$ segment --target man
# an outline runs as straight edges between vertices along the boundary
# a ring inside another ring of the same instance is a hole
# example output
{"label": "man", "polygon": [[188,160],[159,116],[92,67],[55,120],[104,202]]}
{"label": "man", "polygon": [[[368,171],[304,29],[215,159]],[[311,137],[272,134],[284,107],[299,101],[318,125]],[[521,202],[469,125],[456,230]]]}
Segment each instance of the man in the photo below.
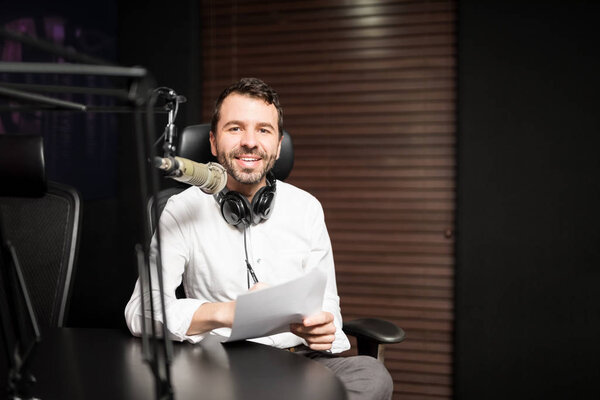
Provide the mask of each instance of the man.
{"label": "man", "polygon": [[[340,377],[352,399],[390,399],[392,391],[392,379],[381,363],[371,357],[337,357],[332,355],[349,349],[350,345],[343,331],[331,246],[321,205],[312,195],[284,182],[277,181],[268,174],[279,156],[283,131],[282,109],[276,92],[262,81],[252,78],[246,78],[229,87],[218,98],[211,123],[210,142],[212,153],[228,173],[227,188],[213,198],[194,186],[168,200],[160,219],[163,278],[169,332],[175,340],[199,341],[212,332],[227,335],[233,323],[236,296],[248,290],[256,290],[265,285],[274,285],[294,279],[318,268],[328,277],[322,311],[305,319],[302,323],[289,326],[291,331],[255,340],[280,348],[299,348],[301,353],[326,365]],[[139,282],[124,312],[128,326],[134,335],[141,335],[141,303]],[[246,211],[243,221],[232,221],[228,212],[229,202]],[[176,299],[175,291],[182,281],[187,299]],[[156,238],[153,239],[151,258],[156,256]],[[250,277],[261,282],[250,285]]]}

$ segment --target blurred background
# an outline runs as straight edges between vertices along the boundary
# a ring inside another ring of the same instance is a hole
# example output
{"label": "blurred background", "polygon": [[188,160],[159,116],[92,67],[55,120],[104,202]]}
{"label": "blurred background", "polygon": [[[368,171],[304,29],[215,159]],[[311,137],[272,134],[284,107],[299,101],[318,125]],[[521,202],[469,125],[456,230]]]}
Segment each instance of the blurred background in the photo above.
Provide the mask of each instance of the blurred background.
{"label": "blurred background", "polygon": [[[394,399],[584,399],[600,397],[600,212],[600,150],[598,2],[589,1],[516,2],[396,0],[178,1],[167,3],[108,0],[68,1],[2,1],[1,26],[127,66],[141,65],[151,71],[159,85],[169,87],[187,98],[176,121],[177,128],[209,121],[217,94],[240,77],[256,76],[278,90],[284,110],[284,126],[293,138],[296,156],[289,182],[314,194],[322,202],[333,246],[343,316],[348,318],[376,316],[393,321],[407,332],[405,342],[387,347],[385,363],[395,381]],[[0,133],[35,133],[44,135],[48,179],[75,186],[83,195],[83,229],[68,326],[125,328],[123,312],[137,276],[133,248],[142,228],[131,116],[113,113],[44,112],[34,110],[8,111],[13,100],[0,98]],[[10,40],[0,39],[0,60],[62,62],[66,60]],[[104,78],[0,75],[3,82],[105,86]],[[111,98],[58,94],[59,98],[111,107]],[[167,116],[157,117],[157,129],[162,132]]]}

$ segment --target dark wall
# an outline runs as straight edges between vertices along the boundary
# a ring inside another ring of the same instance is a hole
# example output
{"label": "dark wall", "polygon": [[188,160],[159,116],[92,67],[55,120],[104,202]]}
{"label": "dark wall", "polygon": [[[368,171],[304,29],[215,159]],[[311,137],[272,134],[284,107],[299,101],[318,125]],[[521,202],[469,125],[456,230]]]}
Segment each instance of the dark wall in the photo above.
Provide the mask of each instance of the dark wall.
{"label": "dark wall", "polygon": [[[175,1],[168,4],[138,0],[118,1],[118,60],[121,65],[140,65],[146,67],[154,76],[158,86],[164,86],[174,89],[177,93],[185,96],[188,100],[181,108],[176,121],[181,130],[186,125],[201,123],[201,113],[202,51],[200,21],[200,7],[197,1],[191,0]],[[162,125],[157,125],[157,129],[163,130],[166,119],[162,118]]]}
{"label": "dark wall", "polygon": [[[116,147],[118,171],[117,176],[117,195],[111,204],[112,220],[107,220],[105,214],[90,214],[83,224],[103,240],[98,242],[82,241],[81,259],[88,261],[87,265],[82,264],[78,272],[71,309],[70,325],[78,326],[124,327],[123,309],[132,292],[137,273],[133,248],[143,235],[143,211],[138,182],[132,119],[132,115],[120,115],[118,126],[118,142]],[[201,69],[199,63],[201,51],[198,7],[196,1],[175,1],[167,7],[163,4],[140,1],[118,1],[114,17],[117,22],[117,64],[125,66],[141,65],[152,73],[158,86],[168,86],[189,100],[181,108],[175,124],[181,129],[186,125],[199,122]],[[166,113],[156,117],[157,135],[161,133],[167,121]],[[96,261],[90,266],[90,260],[102,260],[101,266]]]}
{"label": "dark wall", "polygon": [[458,191],[455,354],[455,397],[462,400],[477,399],[599,398],[600,356],[600,212],[600,157],[599,44],[597,30],[600,8],[596,2],[558,2],[552,3],[504,2],[497,4],[459,1],[458,80]]}

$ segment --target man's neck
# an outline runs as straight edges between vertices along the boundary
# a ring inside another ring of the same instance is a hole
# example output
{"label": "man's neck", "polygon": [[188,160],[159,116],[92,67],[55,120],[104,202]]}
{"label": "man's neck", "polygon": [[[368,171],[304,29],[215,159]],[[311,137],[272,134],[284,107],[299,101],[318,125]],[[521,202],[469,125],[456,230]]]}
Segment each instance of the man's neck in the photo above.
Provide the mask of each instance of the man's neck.
{"label": "man's neck", "polygon": [[236,181],[233,177],[229,176],[228,177],[227,189],[231,191],[235,191],[245,196],[248,200],[251,203],[254,196],[258,190],[266,185],[266,179],[265,177],[259,182],[255,184],[246,184]]}

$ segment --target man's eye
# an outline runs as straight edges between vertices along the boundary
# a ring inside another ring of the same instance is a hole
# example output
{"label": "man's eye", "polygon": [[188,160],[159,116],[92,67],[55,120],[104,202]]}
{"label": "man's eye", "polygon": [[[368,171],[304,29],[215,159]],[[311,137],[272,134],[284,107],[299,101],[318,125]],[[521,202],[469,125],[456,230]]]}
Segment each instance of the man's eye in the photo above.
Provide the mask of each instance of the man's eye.
{"label": "man's eye", "polygon": [[270,130],[265,128],[261,128],[260,131],[262,133],[270,133]]}
{"label": "man's eye", "polygon": [[240,128],[238,127],[232,127],[228,130],[233,131],[235,131],[236,132],[240,130]]}

